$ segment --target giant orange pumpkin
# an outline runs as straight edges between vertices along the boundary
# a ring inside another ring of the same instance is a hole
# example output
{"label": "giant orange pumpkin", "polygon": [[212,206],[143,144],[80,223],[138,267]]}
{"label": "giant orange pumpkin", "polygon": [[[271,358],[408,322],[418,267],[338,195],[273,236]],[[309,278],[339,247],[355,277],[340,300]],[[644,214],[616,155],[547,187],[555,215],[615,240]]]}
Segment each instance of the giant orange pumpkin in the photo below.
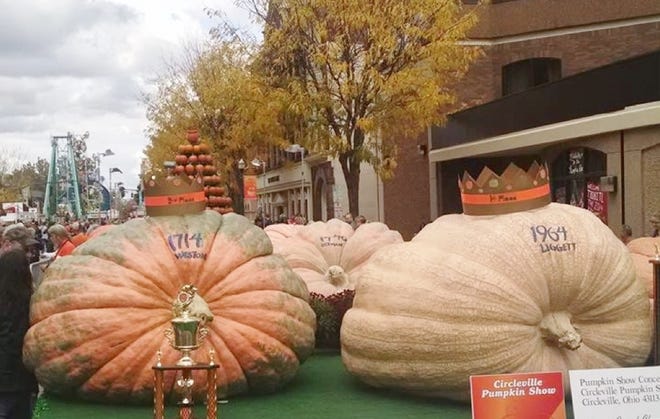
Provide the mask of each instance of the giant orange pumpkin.
{"label": "giant orange pumpkin", "polygon": [[[130,221],[110,229],[79,247],[73,255],[57,259],[49,268],[43,282],[34,295],[31,310],[31,326],[25,339],[24,360],[35,371],[39,381],[49,392],[102,401],[150,401],[153,389],[153,367],[158,349],[163,349],[162,363],[173,365],[181,356],[163,338],[172,318],[172,301],[183,284],[193,284],[214,315],[206,341],[192,356],[199,362],[207,362],[210,348],[215,349],[215,361],[219,364],[218,387],[223,396],[249,391],[264,392],[276,390],[294,377],[300,363],[308,357],[314,346],[315,316],[308,303],[308,291],[303,281],[288,266],[282,257],[272,254],[272,245],[263,231],[241,216],[230,214],[222,216],[212,210],[194,215],[155,217]],[[169,393],[173,389],[174,374],[166,375],[165,387]],[[203,388],[195,386],[197,400],[203,397]],[[204,376],[199,375],[195,381],[201,383]]]}

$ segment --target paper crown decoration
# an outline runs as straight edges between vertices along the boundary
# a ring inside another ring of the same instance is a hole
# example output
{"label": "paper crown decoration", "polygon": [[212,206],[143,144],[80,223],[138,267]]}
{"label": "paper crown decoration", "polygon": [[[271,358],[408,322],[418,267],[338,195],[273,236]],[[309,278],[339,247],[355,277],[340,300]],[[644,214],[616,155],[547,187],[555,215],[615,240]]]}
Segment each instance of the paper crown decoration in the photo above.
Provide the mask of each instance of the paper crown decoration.
{"label": "paper crown decoration", "polygon": [[203,181],[201,177],[197,176],[190,179],[184,175],[163,177],[149,176],[144,180],[144,202],[147,215],[152,216],[179,215],[195,213],[204,211],[206,203]]}
{"label": "paper crown decoration", "polygon": [[466,171],[459,180],[459,186],[464,213],[468,215],[495,215],[528,210],[545,206],[551,202],[549,179],[549,173],[547,165],[534,162],[527,172],[511,162],[501,175],[498,175],[486,166],[475,181]]}

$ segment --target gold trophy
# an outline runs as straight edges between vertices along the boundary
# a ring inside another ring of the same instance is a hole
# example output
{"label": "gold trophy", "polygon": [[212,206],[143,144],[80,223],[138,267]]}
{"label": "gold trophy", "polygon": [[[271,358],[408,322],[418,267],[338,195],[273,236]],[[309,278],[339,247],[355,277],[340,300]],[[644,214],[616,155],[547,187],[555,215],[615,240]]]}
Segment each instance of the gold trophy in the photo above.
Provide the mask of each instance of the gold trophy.
{"label": "gold trophy", "polygon": [[170,328],[166,329],[165,334],[171,346],[183,354],[175,365],[163,365],[161,361],[162,351],[158,351],[156,355],[156,364],[152,367],[155,373],[154,382],[154,419],[164,419],[164,404],[163,375],[167,370],[176,372],[175,384],[179,389],[181,399],[177,402],[180,418],[192,418],[194,405],[192,392],[195,381],[192,374],[194,370],[205,370],[207,374],[206,387],[207,419],[215,419],[217,414],[217,398],[216,371],[218,367],[214,358],[215,353],[213,349],[209,350],[209,363],[197,363],[191,356],[192,351],[198,349],[209,331],[205,326],[206,322],[214,319],[207,304],[197,293],[197,289],[191,285],[183,285],[172,303],[173,317]]}
{"label": "gold trophy", "polygon": [[173,316],[171,323],[172,327],[165,330],[165,334],[171,346],[182,353],[182,356],[176,364],[180,366],[193,366],[195,363],[191,356],[191,352],[199,347],[208,333],[205,323],[213,320],[213,316],[205,301],[197,294],[197,289],[192,285],[183,285],[172,304]]}

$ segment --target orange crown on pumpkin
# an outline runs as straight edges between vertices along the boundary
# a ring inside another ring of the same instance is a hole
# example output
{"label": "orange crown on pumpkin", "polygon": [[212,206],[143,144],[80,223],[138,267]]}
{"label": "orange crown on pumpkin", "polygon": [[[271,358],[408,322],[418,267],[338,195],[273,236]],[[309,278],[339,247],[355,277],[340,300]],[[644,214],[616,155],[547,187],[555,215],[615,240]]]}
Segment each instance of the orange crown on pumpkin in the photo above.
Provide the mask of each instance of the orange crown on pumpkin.
{"label": "orange crown on pumpkin", "polygon": [[534,161],[527,172],[513,163],[508,166],[500,176],[487,167],[485,167],[475,181],[466,170],[459,180],[459,186],[464,213],[468,215],[494,215],[528,210],[545,206],[551,202],[548,165]]}
{"label": "orange crown on pumpkin", "polygon": [[152,216],[179,215],[203,212],[206,206],[206,201],[203,182],[201,177],[197,176],[192,179],[185,175],[177,175],[165,177],[154,175],[149,175],[143,180],[144,188],[144,202],[147,215]]}

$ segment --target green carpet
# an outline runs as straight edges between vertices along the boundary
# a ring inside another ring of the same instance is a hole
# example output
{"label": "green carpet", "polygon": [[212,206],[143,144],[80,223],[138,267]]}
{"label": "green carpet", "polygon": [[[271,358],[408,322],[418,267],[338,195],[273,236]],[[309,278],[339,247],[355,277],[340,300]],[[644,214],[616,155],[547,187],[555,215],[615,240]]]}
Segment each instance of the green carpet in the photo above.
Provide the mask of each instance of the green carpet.
{"label": "green carpet", "polygon": [[[313,356],[302,366],[296,378],[285,388],[275,394],[262,396],[249,396],[232,398],[227,404],[220,404],[218,418],[225,419],[344,419],[393,419],[412,418],[471,419],[471,410],[469,405],[439,400],[422,399],[370,388],[362,384],[348,374],[342,365],[340,356],[335,353],[321,353]],[[39,415],[39,419],[141,419],[153,417],[152,407],[110,406],[58,399],[54,396],[45,394],[46,410]],[[175,409],[168,408],[166,418],[177,418]],[[196,418],[205,418],[204,411],[201,409],[196,412]]]}

